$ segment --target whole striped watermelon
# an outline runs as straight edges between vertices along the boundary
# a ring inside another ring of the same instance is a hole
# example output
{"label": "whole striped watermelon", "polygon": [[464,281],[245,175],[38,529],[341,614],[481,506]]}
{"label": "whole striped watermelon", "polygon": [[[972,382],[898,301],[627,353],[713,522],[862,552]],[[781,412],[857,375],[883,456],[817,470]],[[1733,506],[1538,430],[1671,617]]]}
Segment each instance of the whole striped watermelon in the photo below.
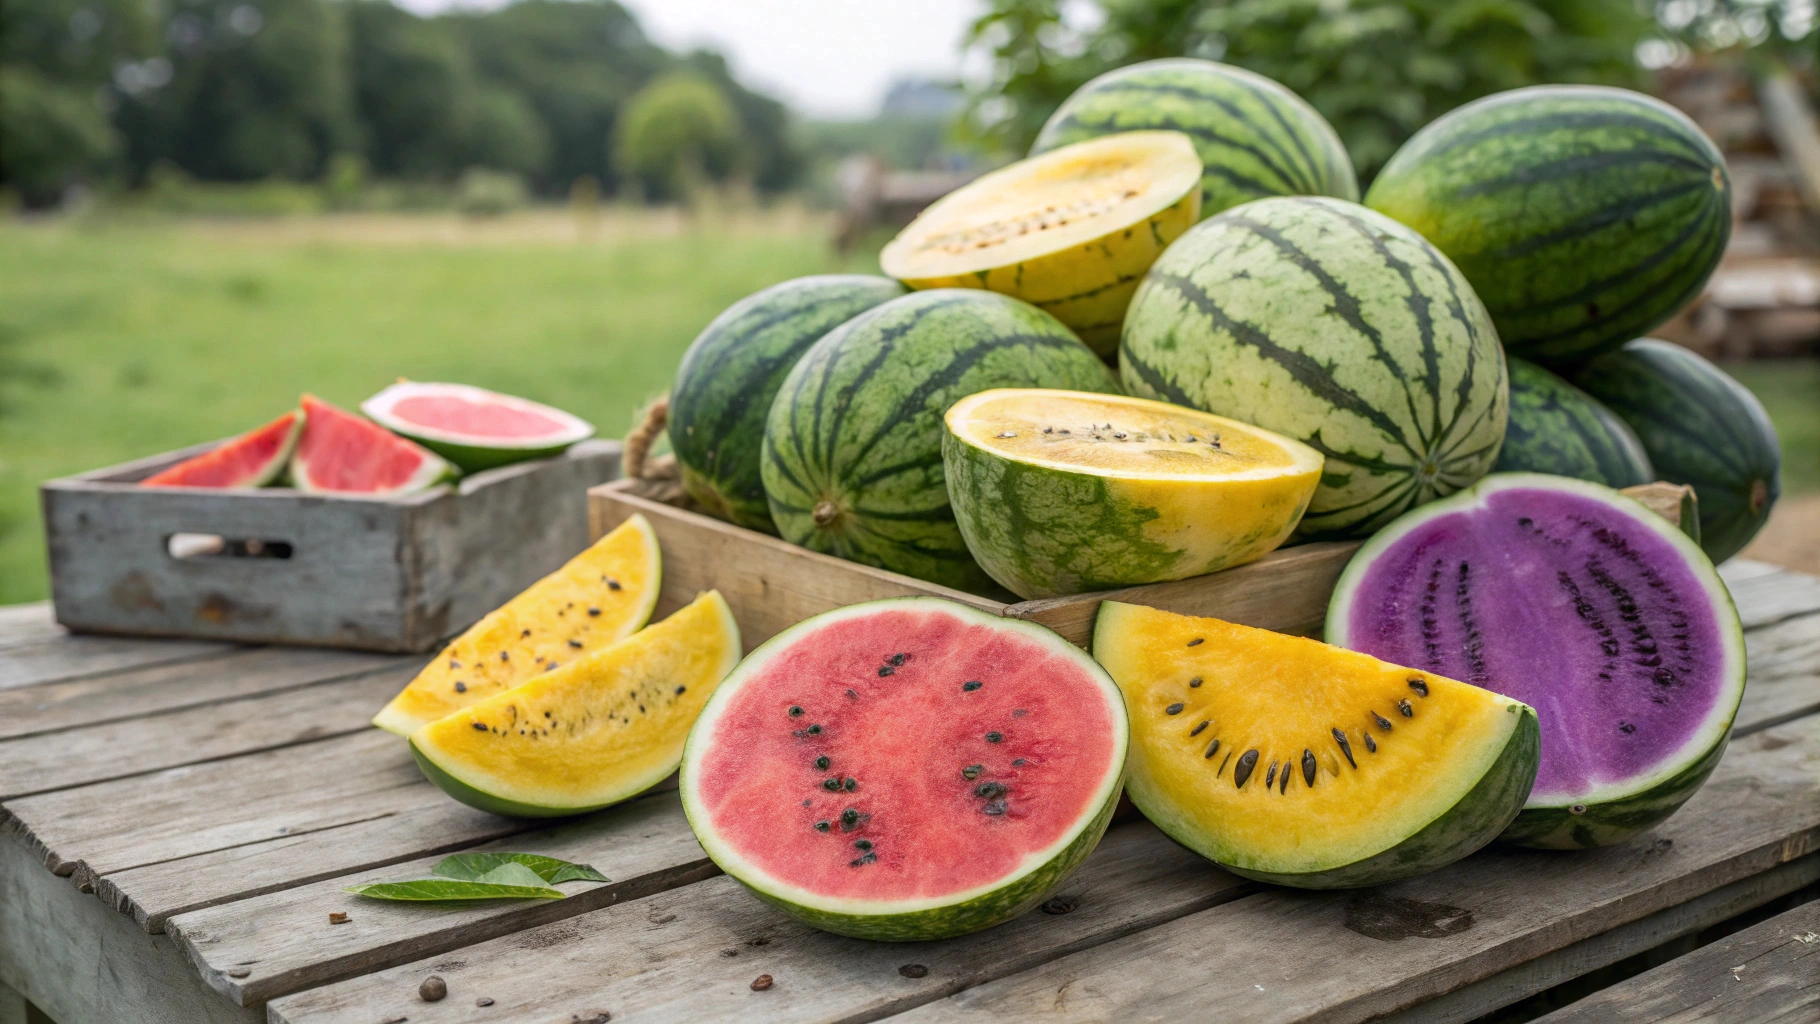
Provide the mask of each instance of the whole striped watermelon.
{"label": "whole striped watermelon", "polygon": [[1780,449],[1775,429],[1760,401],[1745,387],[1705,359],[1680,346],[1653,339],[1638,339],[1587,364],[1573,379],[1578,386],[1606,404],[1635,431],[1661,479],[1693,486],[1698,500],[1701,547],[1715,564],[1741,551],[1765,523],[1780,493]]}
{"label": "whole striped watermelon", "polygon": [[1514,357],[1508,361],[1510,396],[1509,421],[1505,440],[1493,470],[1500,472],[1524,471],[1560,475],[1622,488],[1654,481],[1655,474],[1648,457],[1635,432],[1603,404],[1550,371]]}
{"label": "whole striped watermelon", "polygon": [[1456,263],[1489,309],[1508,353],[1548,365],[1573,365],[1639,336],[1676,314],[1698,294],[1726,248],[1731,223],[1729,179],[1720,152],[1690,119],[1665,103],[1628,90],[1586,86],[1542,86],[1503,92],[1462,107],[1424,127],[1397,152],[1372,184],[1365,204],[1421,232]]}
{"label": "whole striped watermelon", "polygon": [[783,538],[806,547],[964,590],[993,589],[993,583],[968,553],[949,503],[942,462],[943,414],[959,398],[995,387],[1034,387],[1116,393],[1120,387],[1100,359],[1050,314],[1000,294],[968,289],[932,289],[897,298],[850,320],[818,341],[789,374],[770,408],[764,437],[763,478],[772,516]]}
{"label": "whole striped watermelon", "polygon": [[1200,408],[1299,439],[1327,457],[1323,478],[1298,530],[1308,538],[1364,537],[1413,506],[1468,486],[1492,468],[1505,433],[1508,396],[1503,355],[1486,311],[1453,264],[1413,231],[1359,205],[1335,199],[1290,197],[1254,201],[1202,222],[1171,246],[1150,270],[1127,314],[1121,349],[1121,375],[1131,393]]}
{"label": "whole striped watermelon", "polygon": [[820,275],[785,281],[740,300],[714,319],[685,352],[670,394],[668,430],[687,493],[711,514],[742,526],[775,533],[763,487],[760,460],[765,418],[776,391],[802,354],[832,328],[866,310],[905,293],[905,287],[887,278],[860,275]]}
{"label": "whole striped watermelon", "polygon": [[1294,93],[1271,79],[1225,64],[1193,58],[1169,58],[1138,63],[1103,74],[1076,90],[1047,121],[1031,149],[1033,155],[1096,136],[1143,129],[1169,129],[1190,135],[1203,162],[1201,217],[1256,199],[1273,196],[1307,194],[1358,200],[1359,191],[1354,168],[1336,133],[1320,114]]}

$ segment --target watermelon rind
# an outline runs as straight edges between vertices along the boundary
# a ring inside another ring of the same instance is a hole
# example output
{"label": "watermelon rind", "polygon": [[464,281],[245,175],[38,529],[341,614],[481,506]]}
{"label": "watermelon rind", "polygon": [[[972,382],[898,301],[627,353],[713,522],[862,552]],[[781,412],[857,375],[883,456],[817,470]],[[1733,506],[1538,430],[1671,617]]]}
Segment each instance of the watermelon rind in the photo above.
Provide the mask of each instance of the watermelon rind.
{"label": "watermelon rind", "polygon": [[1136,130],[1172,130],[1189,134],[1203,163],[1201,218],[1249,201],[1270,196],[1305,194],[1358,200],[1359,188],[1353,165],[1337,133],[1306,101],[1274,80],[1234,66],[1196,58],[1166,58],[1137,63],[1102,74],[1076,90],[1045,123],[1031,149],[1032,156],[1089,138]]}
{"label": "watermelon rind", "polygon": [[236,482],[225,486],[235,489],[265,487],[280,481],[284,477],[306,423],[306,415],[302,409],[296,409],[261,427],[232,438],[225,439],[207,452],[167,468],[140,482],[145,486],[170,487],[204,486],[210,489],[217,489],[215,485],[202,485],[167,482],[198,463],[206,463],[219,455],[223,449],[266,431],[288,416],[293,418],[284,438],[269,460],[255,472]]}
{"label": "watermelon rind", "polygon": [[1456,495],[1417,509],[1369,539],[1352,558],[1336,584],[1326,618],[1326,640],[1340,647],[1352,647],[1350,631],[1353,603],[1374,559],[1405,536],[1436,518],[1481,506],[1489,496],[1503,489],[1560,489],[1607,504],[1667,542],[1682,555],[1715,610],[1723,652],[1724,686],[1704,721],[1678,749],[1664,754],[1654,772],[1593,788],[1570,799],[1529,802],[1506,831],[1502,841],[1541,848],[1575,848],[1621,842],[1669,817],[1698,789],[1717,762],[1727,742],[1745,687],[1746,659],[1742,627],[1732,597],[1700,546],[1677,526],[1634,499],[1599,484],[1558,476],[1530,473],[1499,473]]}
{"label": "watermelon rind", "polygon": [[1620,489],[1652,482],[1657,477],[1641,441],[1626,423],[1597,400],[1546,369],[1521,359],[1509,358],[1510,404],[1508,428],[1493,472],[1541,472],[1587,480]]}
{"label": "watermelon rind", "polygon": [[1026,303],[994,292],[966,289],[918,291],[873,308],[829,332],[798,361],[779,390],[766,419],[762,472],[772,517],[784,539],[810,549],[974,593],[999,591],[970,555],[954,518],[942,465],[943,413],[963,396],[996,387],[1039,387],[1117,393],[1120,387],[1102,361],[1054,317]]}
{"label": "watermelon rind", "polygon": [[[685,813],[704,851],[721,869],[763,900],[814,927],[839,934],[882,941],[919,941],[950,937],[989,928],[1032,910],[1088,857],[1105,833],[1122,792],[1129,731],[1123,699],[1111,678],[1086,653],[1046,627],[1021,620],[1004,618],[940,598],[910,596],[859,603],[811,617],[777,634],[750,653],[720,684],[692,728],[679,772],[679,789]],[[799,637],[832,621],[892,610],[938,610],[991,628],[1017,633],[1076,663],[1103,687],[1114,722],[1111,765],[1086,813],[1047,849],[1029,852],[1019,870],[991,884],[964,892],[920,900],[888,901],[845,900],[827,897],[773,878],[718,838],[710,823],[697,788],[697,766],[717,720],[744,679],[756,674],[773,654],[790,646]]]}
{"label": "watermelon rind", "polygon": [[1716,564],[1740,552],[1765,524],[1781,491],[1779,440],[1767,411],[1752,392],[1709,361],[1680,345],[1648,338],[1637,339],[1588,363],[1574,378],[1576,384],[1604,403],[1635,430],[1661,479],[1694,487],[1698,499],[1701,545]]}
{"label": "watermelon rind", "polygon": [[1507,375],[1496,331],[1471,287],[1444,255],[1410,229],[1359,205],[1328,197],[1282,197],[1250,202],[1203,221],[1174,243],[1149,271],[1126,315],[1119,371],[1131,394],[1186,405],[1268,429],[1305,443],[1327,458],[1323,479],[1297,531],[1303,539],[1344,539],[1368,535],[1408,509],[1471,484],[1492,469],[1505,434],[1508,402]]}
{"label": "watermelon rind", "polygon": [[686,492],[710,514],[741,526],[775,534],[761,474],[761,451],[766,417],[781,383],[806,350],[830,330],[858,314],[906,293],[904,285],[887,278],[868,275],[817,275],[785,281],[741,299],[713,319],[693,341],[681,360],[669,398],[668,433]]}
{"label": "watermelon rind", "polygon": [[[594,426],[570,413],[529,400],[463,384],[407,381],[399,381],[361,403],[360,409],[372,420],[438,454],[466,474],[529,460],[552,457],[596,433]],[[394,412],[398,402],[409,397],[442,395],[531,411],[558,421],[563,426],[544,435],[503,439],[437,429],[406,420]]]}
{"label": "watermelon rind", "polygon": [[1722,154],[1689,117],[1659,99],[1612,87],[1547,85],[1505,91],[1457,108],[1421,129],[1398,150],[1374,180],[1364,204],[1416,229],[1456,263],[1489,309],[1508,353],[1551,366],[1570,366],[1636,338],[1676,314],[1698,295],[1726,248],[1731,228],[1731,187]]}

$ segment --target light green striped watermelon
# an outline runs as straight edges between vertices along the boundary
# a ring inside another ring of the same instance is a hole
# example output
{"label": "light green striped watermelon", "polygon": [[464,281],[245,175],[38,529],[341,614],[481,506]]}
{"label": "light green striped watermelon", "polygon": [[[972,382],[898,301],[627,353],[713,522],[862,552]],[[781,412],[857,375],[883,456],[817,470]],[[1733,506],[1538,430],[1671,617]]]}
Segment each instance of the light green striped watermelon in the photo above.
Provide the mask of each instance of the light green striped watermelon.
{"label": "light green striped watermelon", "polygon": [[1775,429],[1760,401],[1744,386],[1705,359],[1683,347],[1653,339],[1638,339],[1590,362],[1575,378],[1575,383],[1605,403],[1636,431],[1659,477],[1694,488],[1698,501],[1701,547],[1716,564],[1744,549],[1766,521],[1780,493],[1780,449]]}
{"label": "light green striped watermelon", "polygon": [[1102,74],[1077,90],[1047,121],[1032,148],[1032,155],[1101,135],[1145,129],[1170,129],[1190,135],[1203,162],[1201,217],[1262,197],[1307,194],[1358,200],[1359,191],[1354,168],[1335,131],[1309,104],[1275,81],[1243,69],[1202,59],[1171,58],[1142,62]]}
{"label": "light green striped watermelon", "polygon": [[1365,204],[1419,231],[1455,261],[1485,303],[1510,354],[1550,365],[1573,365],[1639,336],[1676,314],[1698,294],[1726,248],[1731,222],[1729,179],[1720,152],[1688,117],[1663,102],[1628,90],[1586,86],[1540,86],[1499,93],[1453,111],[1420,130],[1395,154],[1372,184]]}
{"label": "light green striped watermelon", "polygon": [[1510,380],[1510,412],[1506,436],[1494,470],[1500,472],[1539,472],[1588,480],[1617,489],[1652,482],[1656,475],[1636,433],[1603,404],[1549,371],[1515,357],[1508,361]]}
{"label": "light green striped watermelon", "polygon": [[1322,481],[1298,531],[1307,539],[1366,536],[1408,509],[1469,485],[1492,468],[1505,433],[1508,401],[1506,370],[1496,333],[1474,292],[1447,258],[1411,230],[1356,204],[1334,199],[1291,197],[1255,201],[1202,222],[1174,244],[1153,267],[1131,303],[1121,344],[1121,374],[1131,393],[1187,405],[1285,434],[1320,451],[1327,459]]}
{"label": "light green striped watermelon", "polygon": [[1120,387],[1100,359],[1054,317],[1026,303],[996,293],[967,289],[932,289],[897,298],[848,321],[816,343],[789,374],[775,398],[766,424],[762,473],[772,515],[784,539],[823,552],[965,590],[990,590],[994,584],[968,553],[949,502],[942,463],[943,413],[959,398],[995,387],[1038,387],[1116,393]]}
{"label": "light green striped watermelon", "polygon": [[765,419],[779,385],[805,351],[831,329],[855,315],[905,293],[905,287],[887,278],[862,275],[819,275],[785,281],[740,300],[714,319],[697,337],[683,357],[670,396],[668,431],[687,493],[711,514],[742,526],[775,533],[763,487],[760,459]]}

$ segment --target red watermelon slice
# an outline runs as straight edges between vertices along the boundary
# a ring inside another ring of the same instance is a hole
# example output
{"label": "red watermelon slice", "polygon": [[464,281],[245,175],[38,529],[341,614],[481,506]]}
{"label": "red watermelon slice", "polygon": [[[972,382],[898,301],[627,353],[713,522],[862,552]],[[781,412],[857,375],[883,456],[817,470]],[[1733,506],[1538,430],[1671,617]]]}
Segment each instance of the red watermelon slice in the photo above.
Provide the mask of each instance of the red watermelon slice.
{"label": "red watermelon slice", "polygon": [[204,454],[182,461],[142,481],[143,487],[256,488],[272,483],[281,474],[296,448],[305,420],[303,412],[294,410],[260,427],[221,444]]}
{"label": "red watermelon slice", "polygon": [[594,434],[594,426],[564,411],[526,399],[461,384],[412,382],[401,380],[362,403],[361,410],[385,427],[434,451],[469,473],[531,459],[552,457]]}
{"label": "red watermelon slice", "polygon": [[301,398],[307,424],[292,460],[290,476],[296,489],[311,493],[340,493],[376,496],[404,494],[427,489],[455,475],[451,465],[428,450],[368,420],[307,394]]}

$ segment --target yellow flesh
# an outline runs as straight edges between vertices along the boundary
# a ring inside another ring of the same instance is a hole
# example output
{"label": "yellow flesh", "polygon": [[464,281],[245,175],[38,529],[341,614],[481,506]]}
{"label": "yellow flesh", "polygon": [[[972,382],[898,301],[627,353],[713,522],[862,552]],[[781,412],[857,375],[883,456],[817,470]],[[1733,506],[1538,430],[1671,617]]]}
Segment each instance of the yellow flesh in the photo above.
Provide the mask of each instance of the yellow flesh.
{"label": "yellow flesh", "polygon": [[406,737],[420,726],[509,689],[553,667],[612,644],[640,629],[650,616],[660,584],[660,556],[655,536],[645,518],[636,514],[551,575],[545,577],[457,637],[373,719],[373,725]]}
{"label": "yellow flesh", "polygon": [[495,798],[547,808],[592,808],[634,795],[668,776],[679,764],[686,735],[718,683],[739,662],[739,633],[725,601],[716,590],[631,637],[421,728],[410,738],[420,752],[456,780]]}
{"label": "yellow flesh", "polygon": [[[1397,845],[1458,803],[1496,761],[1519,722],[1516,702],[1482,689],[1299,637],[1115,602],[1104,602],[1093,650],[1125,694],[1132,730],[1128,790],[1141,809],[1175,835],[1202,837],[1190,846],[1217,861],[1262,871],[1293,873],[1323,870],[1355,862]],[[1250,748],[1259,751],[1253,774],[1242,788],[1234,786],[1236,765]],[[1330,730],[1343,729],[1358,767],[1349,764]],[[1315,783],[1306,785],[1302,767],[1304,749],[1315,756]],[[1427,697],[1409,686],[1412,678],[1427,686]],[[1204,754],[1216,738],[1222,745],[1211,759]],[[1266,784],[1275,761],[1275,785]]]}

